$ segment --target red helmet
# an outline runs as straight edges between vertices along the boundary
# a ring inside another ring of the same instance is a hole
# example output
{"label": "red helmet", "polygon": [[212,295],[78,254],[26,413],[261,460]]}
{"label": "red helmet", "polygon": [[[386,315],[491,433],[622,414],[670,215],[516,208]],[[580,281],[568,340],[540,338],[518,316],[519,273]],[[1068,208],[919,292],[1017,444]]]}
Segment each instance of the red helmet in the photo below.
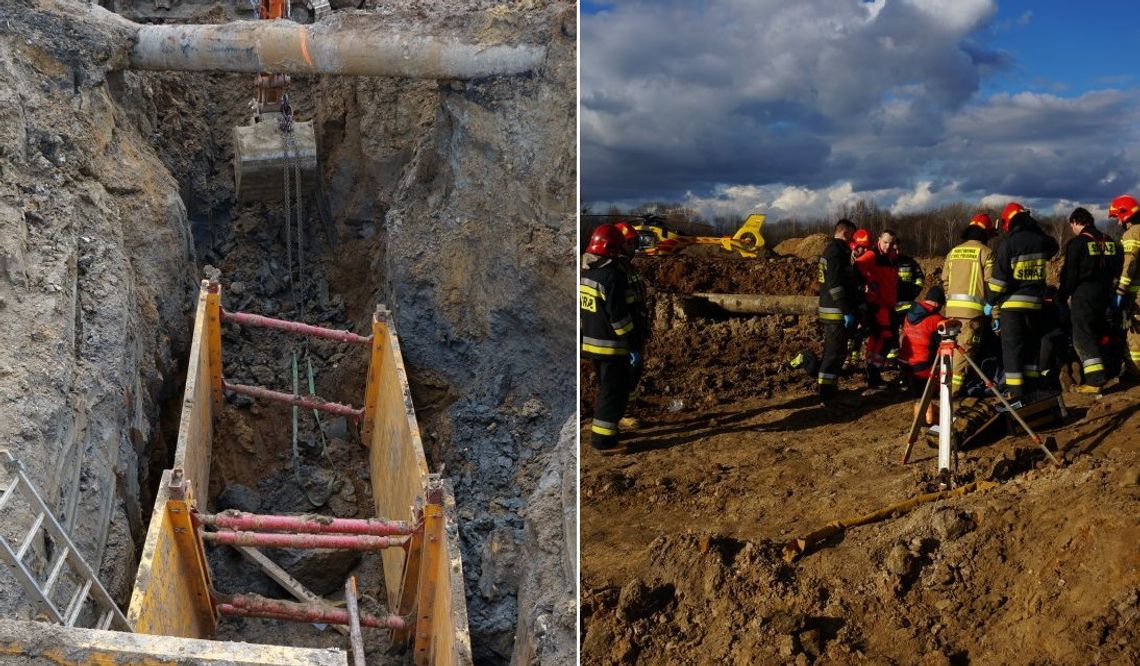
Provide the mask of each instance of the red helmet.
{"label": "red helmet", "polygon": [[872,247],[871,237],[869,231],[865,229],[859,229],[854,232],[850,245],[851,249],[853,250],[860,247],[868,249]]}
{"label": "red helmet", "polygon": [[1122,195],[1114,199],[1110,205],[1108,211],[1108,217],[1117,219],[1122,224],[1130,220],[1140,209],[1140,202],[1135,198],[1129,195]]}
{"label": "red helmet", "polygon": [[603,224],[594,229],[590,237],[586,252],[592,254],[605,257],[619,257],[625,240],[614,224]]}
{"label": "red helmet", "polygon": [[621,234],[624,239],[628,241],[637,239],[638,235],[637,231],[635,230],[633,226],[626,222],[619,222],[613,225]]}
{"label": "red helmet", "polygon": [[1026,213],[1030,212],[1018,202],[1011,202],[1006,205],[1001,215],[1002,225],[1003,231],[1009,232],[1012,225],[1012,219],[1021,213]]}
{"label": "red helmet", "polygon": [[971,218],[969,225],[978,227],[984,230],[991,236],[996,233],[996,228],[994,222],[987,213],[980,213]]}

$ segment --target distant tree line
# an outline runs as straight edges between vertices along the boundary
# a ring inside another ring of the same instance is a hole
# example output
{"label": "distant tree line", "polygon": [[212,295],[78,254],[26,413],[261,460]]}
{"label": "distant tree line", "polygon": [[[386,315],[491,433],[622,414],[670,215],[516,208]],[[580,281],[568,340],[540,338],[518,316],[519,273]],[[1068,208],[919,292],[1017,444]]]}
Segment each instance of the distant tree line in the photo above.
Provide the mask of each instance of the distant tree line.
{"label": "distant tree line", "polygon": [[[775,220],[770,217],[764,224],[763,235],[769,248],[773,248],[784,240],[820,233],[831,235],[836,221],[845,218],[877,235],[886,229],[892,229],[899,235],[901,251],[916,256],[941,256],[959,243],[962,230],[974,215],[984,212],[999,224],[1000,208],[982,207],[959,202],[916,213],[895,214],[867,199],[839,206],[829,218],[783,218]],[[690,235],[730,235],[742,224],[746,216],[718,216],[710,220],[704,218],[693,209],[665,202],[653,202],[629,211],[623,211],[613,208],[605,212],[606,218],[599,217],[587,207],[583,208],[581,219],[583,243],[595,226],[611,218],[634,217],[652,214],[661,217],[671,229]],[[1067,215],[1041,215],[1033,213],[1042,228],[1063,243],[1069,238]],[[1097,226],[1114,236],[1119,234],[1118,225],[1101,223]]]}

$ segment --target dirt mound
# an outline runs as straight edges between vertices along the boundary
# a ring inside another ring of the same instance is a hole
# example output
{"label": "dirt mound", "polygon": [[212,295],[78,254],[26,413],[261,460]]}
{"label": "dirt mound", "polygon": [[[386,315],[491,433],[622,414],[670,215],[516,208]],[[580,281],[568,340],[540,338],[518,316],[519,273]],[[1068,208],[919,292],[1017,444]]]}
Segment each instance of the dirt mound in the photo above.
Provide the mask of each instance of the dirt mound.
{"label": "dirt mound", "polygon": [[907,467],[896,463],[910,405],[863,401],[845,415],[822,413],[796,398],[741,402],[730,410],[705,411],[637,433],[644,447],[635,455],[603,457],[587,449],[583,457],[583,663],[803,662],[985,663],[1135,663],[1140,653],[1140,571],[1135,567],[1136,511],[1140,509],[1140,446],[1131,435],[1140,424],[1135,390],[1071,406],[1074,421],[1053,433],[1071,465],[1049,466],[1024,438],[1008,438],[964,454],[963,475],[981,477],[1001,468],[1005,483],[988,491],[924,505],[902,517],[850,530],[790,565],[781,560],[780,544],[837,518],[849,517],[916,494],[933,474],[934,462],[926,455]]}
{"label": "dirt mound", "polygon": [[[900,663],[950,663],[977,660],[1005,663],[1135,662],[1140,656],[1140,573],[1127,562],[1139,529],[1133,516],[1140,503],[1136,490],[1123,491],[1111,472],[1116,463],[1137,465],[1136,451],[1107,460],[1085,459],[1070,469],[1052,470],[961,501],[930,504],[899,520],[853,531],[842,542],[790,566],[780,558],[778,542],[708,534],[658,536],[647,548],[648,573],[628,581],[621,589],[598,587],[587,590],[582,611],[587,625],[584,663],[705,660],[775,663],[802,655],[827,663],[883,659]],[[1098,508],[1088,514],[1077,507]]]}
{"label": "dirt mound", "polygon": [[792,257],[743,260],[719,257],[709,258],[682,256],[642,257],[635,259],[634,265],[652,289],[663,292],[686,294],[701,292],[767,294],[800,294],[815,293],[816,268],[814,264]]}
{"label": "dirt mound", "polygon": [[784,240],[773,249],[778,256],[793,256],[804,260],[813,262],[817,261],[830,239],[826,234],[820,233],[801,238],[792,238]]}

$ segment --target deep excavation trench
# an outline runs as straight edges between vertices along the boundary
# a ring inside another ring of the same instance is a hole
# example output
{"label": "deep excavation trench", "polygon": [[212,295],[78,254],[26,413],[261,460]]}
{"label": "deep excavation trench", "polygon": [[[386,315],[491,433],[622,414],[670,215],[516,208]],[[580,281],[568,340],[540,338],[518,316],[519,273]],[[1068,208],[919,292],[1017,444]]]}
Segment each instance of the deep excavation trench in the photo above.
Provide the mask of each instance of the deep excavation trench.
{"label": "deep excavation trench", "polygon": [[[358,143],[376,139],[360,126],[357,93],[371,93],[365,81],[344,81],[342,90],[303,79],[294,82],[292,100],[297,109],[313,110],[314,90],[331,88],[344,96],[341,113],[328,113],[319,127],[319,145],[332,159],[325,167],[331,192],[306,192],[301,238],[293,226],[287,238],[282,202],[236,204],[232,189],[232,124],[240,122],[248,77],[239,75],[147,74],[156,97],[170,102],[159,114],[159,125],[181,130],[164,134],[163,158],[182,184],[201,272],[221,278],[224,308],[365,333],[378,296],[391,283],[381,222],[389,204],[380,191],[360,191],[368,166]],[[260,513],[320,513],[342,517],[370,517],[373,509],[366,453],[354,423],[323,414],[320,428],[311,413],[301,409],[297,448],[294,452],[291,407],[230,395],[217,427],[209,499],[212,511],[231,508]],[[297,360],[302,393],[306,391],[306,361],[312,365],[317,396],[344,404],[361,404],[368,355],[355,346],[323,340],[302,341],[288,334],[227,324],[223,328],[223,368],[228,381],[292,392],[293,354]],[[384,591],[378,554],[337,551],[309,552],[265,549],[266,553],[311,590],[330,599],[342,598],[343,580],[355,574],[366,593],[361,607],[381,615]],[[431,470],[446,469],[441,429],[451,429],[446,412],[461,396],[442,373],[410,363],[408,369]],[[246,618],[225,618],[216,638],[311,647],[343,646],[346,639],[329,629]],[[250,592],[290,600],[289,593],[228,546],[207,546],[216,588],[225,593]],[[367,630],[369,663],[384,663],[387,642],[386,632]],[[510,619],[483,636],[509,650],[514,631],[512,611]],[[418,101],[433,102],[435,83],[396,85]],[[426,103],[414,122],[430,123],[432,110]],[[392,145],[396,156],[410,157],[412,145]],[[169,420],[164,438],[175,442],[177,421]],[[414,136],[386,138],[410,144]],[[537,402],[524,409],[545,411]],[[168,407],[178,409],[181,401],[173,399]],[[160,452],[172,458],[173,446]]]}
{"label": "deep excavation trench", "polygon": [[[250,75],[111,71],[117,39],[69,19],[0,11],[15,38],[0,41],[0,76],[10,104],[0,115],[4,242],[0,251],[0,320],[28,344],[29,363],[0,350],[0,430],[44,485],[66,499],[67,483],[49,470],[79,465],[84,481],[76,513],[80,540],[104,542],[101,577],[125,607],[161,469],[171,466],[177,435],[195,290],[208,272],[219,271],[224,307],[364,333],[379,302],[393,310],[430,468],[455,483],[471,637],[476,663],[506,663],[514,654],[552,664],[573,655],[573,572],[566,559],[573,464],[573,432],[563,427],[573,409],[573,286],[575,5],[538,2],[515,8],[447,1],[426,14],[408,5],[418,19],[476,26],[479,39],[519,38],[547,45],[549,56],[539,73],[462,83],[345,77],[295,77],[290,96],[299,116],[316,124],[323,195],[307,195],[301,273],[288,271],[281,205],[237,204],[233,189],[231,128],[246,121]],[[373,515],[364,450],[352,424],[324,417],[323,439],[311,415],[302,411],[295,466],[289,408],[230,396],[217,426],[209,508],[239,507],[269,513],[315,512],[364,517]],[[360,406],[368,357],[358,349],[261,330],[241,330],[223,326],[223,371],[230,381],[292,391],[291,350],[309,354],[318,396]],[[367,595],[379,599],[384,593],[376,556],[299,560],[282,551],[268,553],[316,592],[336,598],[346,576],[356,572]],[[346,645],[342,635],[306,626],[244,620],[224,623],[218,638],[300,645]],[[286,598],[283,590],[224,547],[208,548],[216,588]],[[56,327],[83,343],[64,353],[62,369],[37,360],[59,352],[34,330]],[[88,457],[54,464],[70,437]],[[371,632],[370,658],[385,660],[382,632]],[[54,306],[57,282],[74,311]],[[120,454],[98,467],[109,448]]]}

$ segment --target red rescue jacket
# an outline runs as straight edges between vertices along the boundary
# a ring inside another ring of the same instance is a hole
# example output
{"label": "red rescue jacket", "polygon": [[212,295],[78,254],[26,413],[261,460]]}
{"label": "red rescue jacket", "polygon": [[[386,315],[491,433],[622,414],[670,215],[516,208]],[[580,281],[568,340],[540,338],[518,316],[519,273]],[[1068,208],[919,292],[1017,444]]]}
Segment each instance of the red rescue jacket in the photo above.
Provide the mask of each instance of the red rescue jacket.
{"label": "red rescue jacket", "polygon": [[916,301],[907,313],[903,325],[898,357],[899,361],[909,366],[915,376],[922,379],[929,378],[939,340],[937,333],[938,325],[947,318],[937,312],[939,306],[931,301]]}
{"label": "red rescue jacket", "polygon": [[877,246],[865,252],[855,260],[856,266],[864,280],[866,285],[866,299],[869,304],[888,308],[893,311],[897,301],[898,272],[894,262],[890,257],[879,252]]}

